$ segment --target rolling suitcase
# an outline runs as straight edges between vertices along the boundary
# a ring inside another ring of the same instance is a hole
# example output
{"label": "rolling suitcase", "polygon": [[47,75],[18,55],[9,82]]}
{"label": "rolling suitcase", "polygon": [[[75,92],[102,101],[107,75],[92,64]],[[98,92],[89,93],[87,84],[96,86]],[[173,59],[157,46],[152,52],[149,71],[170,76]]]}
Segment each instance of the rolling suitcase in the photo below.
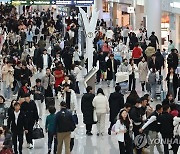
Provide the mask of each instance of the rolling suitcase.
{"label": "rolling suitcase", "polygon": [[45,99],[46,109],[47,109],[51,106],[55,106],[55,98],[53,97],[46,97]]}

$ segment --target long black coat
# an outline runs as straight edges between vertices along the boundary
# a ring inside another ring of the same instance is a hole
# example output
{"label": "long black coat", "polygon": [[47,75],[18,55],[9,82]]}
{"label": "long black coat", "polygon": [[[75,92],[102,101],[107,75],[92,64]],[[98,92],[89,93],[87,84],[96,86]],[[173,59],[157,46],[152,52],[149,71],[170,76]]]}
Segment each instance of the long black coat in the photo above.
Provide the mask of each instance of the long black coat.
{"label": "long black coat", "polygon": [[124,106],[124,97],[121,93],[115,92],[113,93],[111,93],[109,99],[110,114],[110,122],[115,122],[115,120],[121,108],[122,109]]}
{"label": "long black coat", "polygon": [[[113,78],[112,66],[112,62],[111,59],[108,59],[107,62],[107,80],[112,80]],[[117,62],[114,58],[114,69],[116,75],[117,72]],[[109,67],[110,70],[108,70]]]}
{"label": "long black coat", "polygon": [[[166,112],[161,115],[160,116],[158,119],[158,121],[160,124],[160,133],[161,133],[163,138],[172,138],[173,136],[173,128],[174,130],[173,121],[173,116],[170,114]],[[165,128],[167,129],[164,129]]]}
{"label": "long black coat", "polygon": [[89,93],[85,93],[87,94],[84,94],[81,100],[81,110],[83,114],[83,118],[84,118],[83,120],[85,124],[92,124],[94,123],[93,116],[94,106],[93,108],[92,102],[95,96],[96,95]]}

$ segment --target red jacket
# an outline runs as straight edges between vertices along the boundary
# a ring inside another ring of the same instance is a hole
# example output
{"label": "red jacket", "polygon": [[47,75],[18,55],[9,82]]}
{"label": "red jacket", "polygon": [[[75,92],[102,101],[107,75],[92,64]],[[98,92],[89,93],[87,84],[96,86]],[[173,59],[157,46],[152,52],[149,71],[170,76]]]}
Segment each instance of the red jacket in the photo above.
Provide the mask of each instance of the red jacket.
{"label": "red jacket", "polygon": [[142,53],[142,52],[141,48],[137,47],[134,47],[133,51],[132,52],[132,58],[135,59],[139,59],[141,57]]}

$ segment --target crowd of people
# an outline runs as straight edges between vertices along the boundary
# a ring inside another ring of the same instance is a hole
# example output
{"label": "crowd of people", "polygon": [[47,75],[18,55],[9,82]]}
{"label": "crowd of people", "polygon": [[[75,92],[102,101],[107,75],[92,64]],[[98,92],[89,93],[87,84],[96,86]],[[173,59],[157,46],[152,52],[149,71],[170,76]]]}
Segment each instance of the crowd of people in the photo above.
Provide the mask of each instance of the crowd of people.
{"label": "crowd of people", "polygon": [[[106,81],[109,88],[113,79],[113,87],[115,87],[115,92],[111,93],[109,97],[105,96],[104,92],[102,88],[97,88],[97,95],[93,94],[93,90],[92,86],[87,86],[85,95],[79,87],[80,83],[83,79],[83,61],[85,62],[87,71],[87,57],[82,56],[82,52],[78,47],[78,25],[75,18],[68,22],[65,33],[61,15],[56,16],[54,11],[49,9],[40,11],[36,10],[30,11],[26,8],[23,14],[18,15],[15,7],[0,4],[0,47],[2,58],[1,72],[2,78],[2,90],[3,94],[0,98],[0,131],[0,137],[4,138],[1,148],[3,150],[7,147],[13,147],[14,153],[22,153],[23,137],[24,133],[26,134],[27,148],[33,149],[33,128],[43,117],[43,106],[45,104],[50,113],[46,118],[45,129],[48,134],[48,153],[52,153],[52,142],[54,141],[53,153],[62,154],[62,146],[64,141],[65,147],[65,153],[68,154],[73,150],[74,142],[74,131],[78,123],[76,118],[78,109],[77,95],[82,94],[81,103],[81,110],[83,114],[83,121],[86,126],[86,135],[92,136],[92,125],[97,124],[97,136],[102,136],[106,133],[105,126],[106,113],[109,113],[109,117],[110,125],[107,131],[109,135],[116,134],[119,145],[120,154],[133,154],[133,148],[139,154],[141,154],[145,148],[150,147],[150,154],[154,154],[154,146],[156,146],[159,153],[169,154],[169,146],[170,142],[164,142],[164,151],[160,145],[153,142],[147,144],[139,148],[136,143],[136,138],[143,135],[150,141],[159,139],[159,132],[164,140],[174,140],[179,139],[180,133],[179,123],[180,119],[179,115],[180,109],[177,103],[180,99],[179,83],[179,55],[178,51],[175,47],[172,40],[169,41],[168,49],[161,51],[159,45],[159,41],[154,31],[148,38],[146,28],[140,28],[137,34],[127,27],[108,27],[106,23],[103,19],[97,21],[96,32],[96,36],[94,39],[94,50],[93,65],[96,66],[98,62],[99,69],[96,75],[96,84],[99,85]],[[117,82],[117,73],[127,74],[127,78],[123,83],[127,84],[127,91],[121,92],[123,87],[122,82]],[[179,142],[171,145],[173,152],[178,154]],[[141,98],[137,92],[137,85],[141,85],[141,91],[145,94]],[[151,104],[160,98],[162,103],[156,105],[155,110]],[[55,102],[60,102],[61,110],[56,113]],[[168,68],[167,74],[163,78],[164,68]],[[162,83],[167,84],[167,89],[163,89]],[[6,102],[12,102],[9,108]],[[126,98],[124,92],[130,95]],[[7,127],[4,126],[7,117]],[[17,137],[19,143],[17,148]]]}

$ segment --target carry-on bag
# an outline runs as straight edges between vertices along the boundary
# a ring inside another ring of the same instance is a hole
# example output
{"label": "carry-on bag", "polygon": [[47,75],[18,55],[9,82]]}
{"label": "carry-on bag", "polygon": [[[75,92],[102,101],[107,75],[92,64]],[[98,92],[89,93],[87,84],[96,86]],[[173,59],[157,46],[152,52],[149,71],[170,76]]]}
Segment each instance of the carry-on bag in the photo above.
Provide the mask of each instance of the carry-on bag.
{"label": "carry-on bag", "polygon": [[39,139],[44,138],[44,135],[43,130],[38,123],[36,123],[33,129],[32,136],[33,139]]}

